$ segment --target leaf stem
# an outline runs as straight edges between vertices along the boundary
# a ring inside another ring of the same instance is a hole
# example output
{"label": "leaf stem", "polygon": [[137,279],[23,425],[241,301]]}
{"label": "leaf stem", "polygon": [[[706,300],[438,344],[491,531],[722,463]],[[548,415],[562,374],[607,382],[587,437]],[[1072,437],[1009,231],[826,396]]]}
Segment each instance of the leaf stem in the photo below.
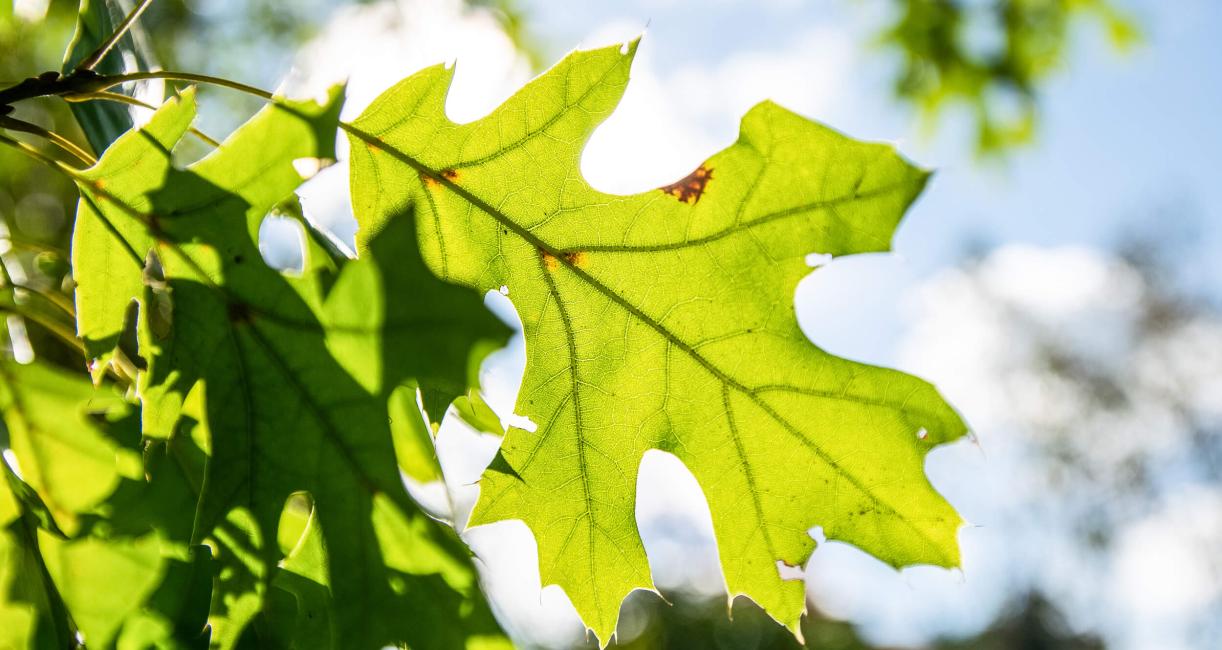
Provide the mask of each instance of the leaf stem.
{"label": "leaf stem", "polygon": [[117,85],[133,81],[160,79],[195,82],[225,87],[268,100],[274,100],[275,96],[271,93],[256,87],[223,78],[200,74],[174,71],[147,71],[104,76],[100,78],[97,90],[105,90]]}
{"label": "leaf stem", "polygon": [[30,253],[37,254],[43,253],[52,254],[64,258],[70,257],[66,249],[53,245],[45,244],[27,239],[14,237],[12,233],[5,235],[0,235],[0,242],[6,242],[15,249],[20,249]]}
{"label": "leaf stem", "polygon": [[[103,88],[109,88],[130,81],[136,81],[152,79],[162,79],[186,81],[208,84],[227,88],[241,92],[269,101],[275,101],[276,95],[260,88],[222,78],[199,74],[168,71],[153,71],[151,72],[141,72],[104,77],[106,84]],[[343,130],[359,135],[350,124],[341,120],[337,125]]]}
{"label": "leaf stem", "polygon": [[0,134],[0,142],[16,149],[22,152],[28,156],[62,172],[74,181],[81,179],[78,169],[71,167],[60,161],[43,153],[34,147],[5,135]]}
{"label": "leaf stem", "polygon": [[84,344],[70,328],[61,323],[15,305],[0,305],[0,312],[6,312],[38,324],[85,357],[86,353]]}

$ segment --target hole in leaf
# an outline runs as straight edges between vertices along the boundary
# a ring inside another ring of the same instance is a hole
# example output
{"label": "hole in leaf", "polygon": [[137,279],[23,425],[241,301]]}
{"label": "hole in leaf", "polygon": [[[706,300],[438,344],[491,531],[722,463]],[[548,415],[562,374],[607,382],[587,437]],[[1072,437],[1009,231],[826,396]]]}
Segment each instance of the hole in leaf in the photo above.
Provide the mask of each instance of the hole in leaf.
{"label": "hole in leaf", "polygon": [[818,268],[824,266],[833,260],[832,254],[811,252],[805,256],[805,263],[812,268]]}
{"label": "hole in leaf", "polygon": [[672,589],[711,595],[724,593],[724,584],[710,512],[705,496],[695,477],[679,458],[668,452],[652,449],[645,452],[640,465],[637,482],[636,520],[655,582],[663,591]]}
{"label": "hole in leaf", "polygon": [[287,556],[297,545],[305,532],[313,506],[312,496],[306,492],[296,492],[287,497],[279,522],[277,532],[277,541],[282,554]]}
{"label": "hole in leaf", "polygon": [[529,417],[514,413],[502,417],[503,422],[508,425],[514,427],[533,433],[537,431],[538,425],[529,418]]}
{"label": "hole in leaf", "polygon": [[2,453],[4,461],[8,464],[9,468],[18,479],[24,479],[16,454],[11,448],[5,448]]}
{"label": "hole in leaf", "polygon": [[526,361],[525,344],[522,334],[523,325],[514,305],[508,297],[508,286],[503,286],[501,291],[488,291],[485,295],[485,304],[497,317],[514,329],[514,333],[505,347],[490,353],[481,366],[480,375],[481,392],[487,403],[502,420],[502,424],[516,427],[532,432],[537,431],[537,425],[526,416],[514,413],[514,408],[521,385]]}
{"label": "hole in leaf", "polygon": [[783,560],[777,560],[776,563],[777,570],[782,580],[802,580],[806,576],[803,567],[789,564]]}
{"label": "hole in leaf", "polygon": [[295,171],[300,175],[303,180],[308,180],[312,178],[316,175],[323,169],[331,165],[335,161],[314,157],[295,158],[291,163]]}
{"label": "hole in leaf", "polygon": [[290,218],[278,216],[267,216],[260,225],[259,236],[259,250],[266,264],[280,272],[300,274],[304,267],[304,231],[300,223]]}

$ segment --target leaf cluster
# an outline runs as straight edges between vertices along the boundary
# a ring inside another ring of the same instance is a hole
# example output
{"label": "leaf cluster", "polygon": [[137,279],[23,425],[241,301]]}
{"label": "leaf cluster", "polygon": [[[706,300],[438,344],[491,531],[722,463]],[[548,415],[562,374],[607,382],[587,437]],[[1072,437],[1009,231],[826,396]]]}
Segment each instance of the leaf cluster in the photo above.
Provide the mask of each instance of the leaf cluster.
{"label": "leaf cluster", "polygon": [[[469,553],[451,524],[427,516],[405,485],[443,479],[431,438],[449,406],[470,423],[506,436],[484,479],[470,525],[523,519],[538,540],[542,581],[561,585],[602,644],[611,641],[627,594],[654,588],[635,518],[636,468],[650,449],[674,454],[692,470],[708,498],[729,594],[747,596],[800,639],[805,587],[781,568],[803,566],[813,549],[812,526],[894,564],[957,565],[959,517],[922,473],[925,453],[966,433],[966,426],[928,383],[901,373],[840,359],[809,344],[790,303],[810,252],[840,255],[888,250],[895,228],[930,177],[887,146],[856,141],[767,101],[745,115],[739,139],[675,184],[629,196],[604,195],[584,182],[577,167],[585,141],[620,101],[637,43],[572,53],[483,120],[457,125],[444,116],[452,69],[430,67],[393,86],[353,123],[340,122],[341,87],[319,102],[288,100],[236,82],[187,73],[106,70],[146,1],[120,20],[85,3],[64,71],[35,77],[0,92],[0,107],[42,96],[138,103],[110,88],[150,78],[212,83],[260,96],[268,104],[210,153],[185,165],[182,146],[196,117],[196,91],[183,88],[136,129],[128,113],[86,102],[73,111],[89,141],[86,147],[31,128],[86,166],[68,164],[5,135],[1,140],[67,176],[79,192],[70,245],[70,283],[28,288],[8,274],[5,307],[53,333],[77,355],[74,364],[19,350],[21,334],[9,319],[12,359],[0,362],[0,411],[6,436],[0,504],[0,641],[18,647],[491,647],[506,644],[481,591]],[[507,287],[523,322],[529,360],[515,412],[536,426],[505,430],[479,397],[476,371],[486,353],[505,342],[509,331],[482,306],[482,294]],[[352,258],[304,217],[293,193],[314,171],[334,161],[339,130],[348,136],[358,255]],[[287,273],[267,265],[260,251],[260,228],[270,216],[292,220],[302,232],[303,268]]]}
{"label": "leaf cluster", "polygon": [[1062,64],[1071,42],[1071,30],[1077,22],[1094,21],[1103,26],[1112,42],[1119,48],[1129,47],[1140,38],[1133,20],[1107,0],[1009,0],[987,3],[974,3],[957,0],[892,0],[896,17],[880,36],[880,42],[899,53],[903,66],[895,81],[895,94],[914,103],[930,121],[953,105],[965,105],[975,118],[978,151],[993,154],[1008,147],[1030,141],[1035,131],[1038,85]]}

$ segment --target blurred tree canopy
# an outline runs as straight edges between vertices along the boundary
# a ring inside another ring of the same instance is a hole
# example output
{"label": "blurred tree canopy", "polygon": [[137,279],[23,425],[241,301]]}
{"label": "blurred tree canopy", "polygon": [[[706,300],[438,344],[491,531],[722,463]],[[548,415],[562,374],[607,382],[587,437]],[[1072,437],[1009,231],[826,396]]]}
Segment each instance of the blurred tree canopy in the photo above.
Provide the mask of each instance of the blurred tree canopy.
{"label": "blurred tree canopy", "polygon": [[[828,617],[810,603],[802,627],[805,644],[800,644],[748,599],[738,599],[732,605],[732,619],[726,616],[727,609],[722,599],[695,598],[682,594],[673,597],[673,605],[647,594],[638,594],[629,600],[619,632],[627,638],[622,642],[615,641],[610,647],[622,650],[798,650],[803,647],[821,650],[885,650],[886,646],[872,644],[849,623]],[[1097,637],[1072,631],[1055,605],[1039,592],[1032,592],[1015,598],[1004,612],[984,630],[968,637],[939,639],[923,646],[923,650],[1103,650],[1106,646]]]}
{"label": "blurred tree canopy", "polygon": [[1035,127],[1039,86],[1063,63],[1071,41],[1071,28],[1076,21],[1099,22],[1119,49],[1130,46],[1139,38],[1134,22],[1107,0],[892,0],[896,18],[880,37],[881,42],[901,55],[902,69],[894,83],[897,96],[916,105],[930,123],[955,104],[966,105],[974,114],[977,131],[977,146],[982,153],[991,153],[1031,140]]}

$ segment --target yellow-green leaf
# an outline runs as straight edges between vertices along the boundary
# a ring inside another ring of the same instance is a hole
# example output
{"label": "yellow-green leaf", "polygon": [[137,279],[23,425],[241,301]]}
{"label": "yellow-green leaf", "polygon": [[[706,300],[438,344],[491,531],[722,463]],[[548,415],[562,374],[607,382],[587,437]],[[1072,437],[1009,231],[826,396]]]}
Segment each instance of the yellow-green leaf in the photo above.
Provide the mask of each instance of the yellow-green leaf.
{"label": "yellow-green leaf", "polygon": [[839,255],[888,250],[896,226],[929,177],[885,145],[858,142],[767,101],[744,116],[739,139],[673,185],[625,197],[598,192],[581,177],[578,160],[593,129],[611,113],[625,89],[636,43],[573,53],[482,120],[460,125],[446,119],[445,102],[453,71],[439,65],[415,74],[388,90],[350,127],[352,186],[360,247],[366,247],[408,203],[421,206],[418,231],[424,258],[439,276],[485,291],[507,285],[523,324],[528,360],[516,411],[538,425],[535,431],[512,427],[483,481],[471,524],[522,518],[538,540],[542,582],[562,585],[588,626],[606,643],[615,629],[621,601],[631,590],[654,588],[634,516],[638,465],[649,448],[673,452],[695,474],[709,502],[729,594],[746,594],[795,633],[804,607],[803,583],[782,577],[777,564],[802,565],[815,547],[808,530],[820,525],[828,538],[852,543],[892,565],[957,565],[959,516],[931,486],[922,469],[929,449],[964,435],[966,426],[930,385],[909,375],[840,359],[812,345],[799,328],[792,301],[809,252]]}

